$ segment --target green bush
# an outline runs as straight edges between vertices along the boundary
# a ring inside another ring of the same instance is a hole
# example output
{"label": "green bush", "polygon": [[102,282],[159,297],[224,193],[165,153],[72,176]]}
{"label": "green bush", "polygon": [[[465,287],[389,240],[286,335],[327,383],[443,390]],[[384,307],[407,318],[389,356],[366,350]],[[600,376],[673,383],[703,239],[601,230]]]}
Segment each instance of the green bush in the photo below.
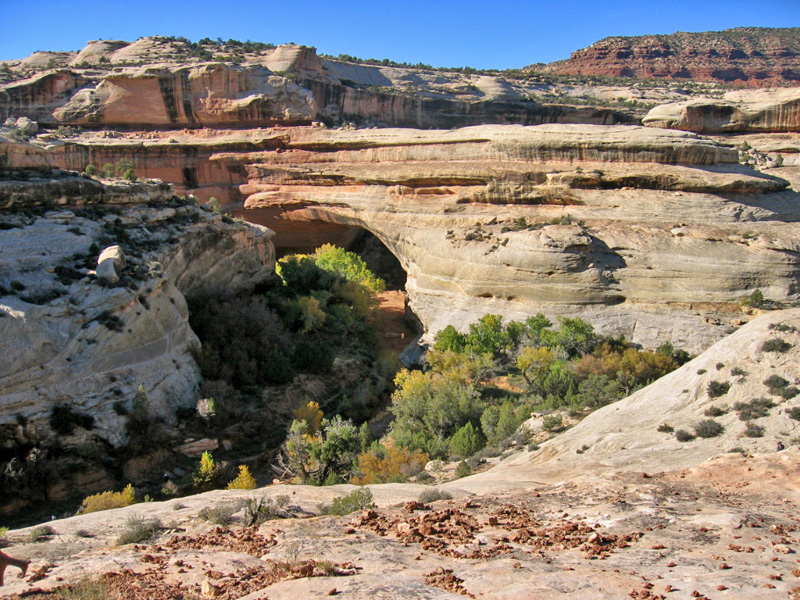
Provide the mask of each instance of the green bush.
{"label": "green bush", "polygon": [[786,414],[788,414],[789,415],[791,419],[795,420],[800,421],[800,407],[791,407],[793,408],[786,409]]}
{"label": "green bush", "polygon": [[774,402],[767,398],[763,398],[753,399],[748,402],[736,402],[733,407],[738,414],[741,421],[748,421],[767,416],[770,409],[776,406]]}
{"label": "green bush", "polygon": [[793,345],[785,341],[781,338],[771,338],[771,339],[764,341],[761,346],[761,350],[764,352],[778,352],[782,353],[788,351]]}
{"label": "green bush", "polygon": [[543,421],[543,428],[545,431],[552,432],[560,430],[563,426],[563,417],[559,413],[554,415],[548,415],[544,416]]}
{"label": "green bush", "polygon": [[762,426],[758,425],[751,422],[747,422],[746,427],[743,433],[746,437],[755,438],[759,438],[764,436],[766,429]]}
{"label": "green bush", "polygon": [[788,386],[790,382],[777,374],[773,374],[762,382],[766,385],[770,393],[776,395],[784,388]]}
{"label": "green bush", "polygon": [[672,433],[674,432],[674,428],[668,424],[664,423],[664,424],[659,425],[657,429],[658,432],[667,433]]}
{"label": "green bush", "polygon": [[358,510],[363,510],[375,507],[372,493],[368,488],[362,487],[352,492],[346,496],[334,499],[330,509],[330,514],[340,516],[344,516],[352,513]]}
{"label": "green bush", "polygon": [[695,434],[699,437],[704,438],[710,438],[719,436],[724,432],[725,428],[719,423],[711,419],[700,421],[700,422],[694,425]]}
{"label": "green bush", "polygon": [[710,398],[715,398],[720,397],[728,393],[730,386],[730,382],[721,382],[713,380],[707,385],[707,392]]}
{"label": "green bush", "polygon": [[469,466],[466,461],[462,460],[458,465],[455,471],[455,478],[459,479],[470,475],[471,471]]}
{"label": "green bush", "polygon": [[694,440],[695,436],[686,430],[680,429],[675,432],[676,439],[680,442],[689,442]]}
{"label": "green bush", "polygon": [[726,409],[712,405],[704,411],[704,415],[710,417],[718,417],[723,415],[727,413]]}
{"label": "green bush", "polygon": [[472,423],[468,422],[454,434],[450,441],[451,453],[455,456],[466,458],[471,456],[483,448],[486,441],[480,429],[473,427]]}

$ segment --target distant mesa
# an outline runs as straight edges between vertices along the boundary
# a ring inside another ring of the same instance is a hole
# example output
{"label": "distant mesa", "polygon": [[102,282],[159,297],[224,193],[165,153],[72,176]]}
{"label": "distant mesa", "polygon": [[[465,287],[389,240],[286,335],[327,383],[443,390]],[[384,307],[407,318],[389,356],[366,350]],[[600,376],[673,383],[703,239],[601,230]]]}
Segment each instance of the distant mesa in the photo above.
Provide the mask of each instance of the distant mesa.
{"label": "distant mesa", "polygon": [[667,35],[649,35],[633,37],[609,37],[572,53],[569,59],[545,65],[526,66],[525,71],[545,71],[567,75],[678,79],[732,83],[752,87],[762,87],[780,84],[796,84],[800,79],[800,28],[765,28],[743,27],[723,31],[694,33],[680,32]]}

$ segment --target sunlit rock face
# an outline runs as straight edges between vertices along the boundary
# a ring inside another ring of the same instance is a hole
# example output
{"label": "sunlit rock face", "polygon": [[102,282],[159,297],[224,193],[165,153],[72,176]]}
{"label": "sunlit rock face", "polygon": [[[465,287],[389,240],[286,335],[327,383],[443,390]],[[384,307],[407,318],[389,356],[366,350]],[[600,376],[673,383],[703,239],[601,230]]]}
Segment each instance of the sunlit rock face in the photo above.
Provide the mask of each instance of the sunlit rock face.
{"label": "sunlit rock face", "polygon": [[520,319],[537,312],[583,316],[605,332],[624,333],[640,344],[654,346],[667,340],[696,351],[743,321],[740,300],[758,287],[773,301],[797,301],[797,195],[784,180],[737,164],[737,151],[691,133],[648,128],[547,125],[538,127],[484,126],[444,132],[409,130],[349,131],[292,130],[282,152],[225,155],[245,166],[248,175],[243,214],[252,219],[267,214],[278,245],[293,243],[293,232],[315,221],[370,230],[396,255],[408,273],[409,304],[432,333],[450,323],[460,327],[489,311]]}
{"label": "sunlit rock face", "polygon": [[649,126],[678,129],[708,134],[727,133],[800,132],[800,88],[778,88],[766,90],[743,90],[728,92],[719,100],[706,99],[690,100],[685,102],[665,104],[652,109],[643,119],[644,124]]}

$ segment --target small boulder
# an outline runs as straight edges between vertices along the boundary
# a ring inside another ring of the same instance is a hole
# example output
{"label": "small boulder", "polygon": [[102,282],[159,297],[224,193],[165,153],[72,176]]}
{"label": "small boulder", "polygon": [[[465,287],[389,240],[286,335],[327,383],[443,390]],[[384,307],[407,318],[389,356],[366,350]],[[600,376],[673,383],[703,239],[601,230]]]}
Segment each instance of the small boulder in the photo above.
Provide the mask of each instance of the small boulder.
{"label": "small boulder", "polygon": [[125,267],[126,262],[124,252],[120,246],[116,245],[107,248],[102,251],[98,257],[97,261],[98,265],[96,270],[97,278],[111,284],[116,284],[119,280],[119,274]]}

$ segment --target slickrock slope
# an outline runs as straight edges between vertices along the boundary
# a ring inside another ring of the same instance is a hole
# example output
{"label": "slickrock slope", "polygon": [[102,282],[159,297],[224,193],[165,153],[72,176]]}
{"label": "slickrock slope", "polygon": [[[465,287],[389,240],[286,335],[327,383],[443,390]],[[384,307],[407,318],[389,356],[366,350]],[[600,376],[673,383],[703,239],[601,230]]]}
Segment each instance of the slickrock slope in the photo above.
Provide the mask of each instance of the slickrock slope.
{"label": "slickrock slope", "polygon": [[[765,313],[714,345],[692,361],[631,396],[596,411],[572,428],[544,444],[539,450],[521,453],[487,472],[459,482],[458,488],[477,490],[482,486],[500,487],[522,485],[526,482],[563,482],[585,473],[601,479],[623,471],[650,474],[691,469],[734,447],[748,455],[774,452],[778,446],[788,448],[800,443],[800,423],[789,412],[800,404],[800,393],[793,387],[800,379],[800,309]],[[694,434],[694,425],[711,418],[724,427],[716,436],[680,442],[674,432],[657,430],[663,424]],[[762,398],[763,412],[746,411],[746,405]],[[744,435],[749,423],[762,428],[761,434],[753,437]],[[786,384],[775,388],[771,382],[781,377]],[[712,406],[721,410],[712,418],[707,412]]]}
{"label": "slickrock slope", "polygon": [[723,335],[728,326],[741,322],[740,300],[758,287],[773,301],[796,303],[798,235],[791,223],[798,219],[797,196],[782,179],[737,164],[737,151],[692,134],[647,128],[549,125],[536,127],[486,126],[443,132],[404,130],[352,131],[286,130],[285,147],[279,152],[217,155],[214,159],[244,164],[248,175],[243,216],[276,229],[277,247],[292,250],[294,222],[322,221],[370,230],[397,256],[409,276],[407,286],[411,307],[431,332],[450,324],[461,326],[488,312],[501,313],[512,319],[536,313],[580,315],[605,332],[623,333],[637,342],[653,347],[667,340],[695,351]]}
{"label": "slickrock slope", "polygon": [[[763,87],[800,81],[800,28],[754,28],[743,27],[716,32],[689,33],[679,32],[668,35],[649,35],[634,37],[610,37],[599,41],[586,48],[573,52],[569,59],[546,65],[545,69],[564,74],[597,75],[617,77],[664,78],[687,80],[732,82],[754,87]],[[541,65],[533,65],[527,69],[540,69]]]}
{"label": "slickrock slope", "polygon": [[800,132],[800,87],[765,90],[744,90],[727,92],[721,100],[701,99],[660,105],[652,109],[642,120],[646,126],[678,129],[708,134],[720,133],[761,132]]}
{"label": "slickrock slope", "polygon": [[[265,228],[222,222],[222,218],[172,198],[171,190],[163,184],[127,184],[106,187],[95,181],[67,175],[54,179],[47,173],[39,182],[30,170],[0,182],[0,248],[0,356],[0,430],[4,443],[23,444],[33,440],[46,445],[56,437],[62,447],[73,447],[96,439],[117,447],[126,441],[124,412],[113,405],[129,409],[138,389],[149,399],[148,413],[174,425],[176,407],[195,404],[200,375],[188,350],[198,341],[189,326],[184,295],[215,290],[238,290],[271,276],[275,266],[271,232]],[[92,427],[75,427],[72,435],[56,435],[51,415],[56,406],[69,406],[74,414],[93,417]],[[97,263],[101,250],[119,243],[127,247],[127,255],[114,265],[116,273],[102,270],[111,266]]]}

